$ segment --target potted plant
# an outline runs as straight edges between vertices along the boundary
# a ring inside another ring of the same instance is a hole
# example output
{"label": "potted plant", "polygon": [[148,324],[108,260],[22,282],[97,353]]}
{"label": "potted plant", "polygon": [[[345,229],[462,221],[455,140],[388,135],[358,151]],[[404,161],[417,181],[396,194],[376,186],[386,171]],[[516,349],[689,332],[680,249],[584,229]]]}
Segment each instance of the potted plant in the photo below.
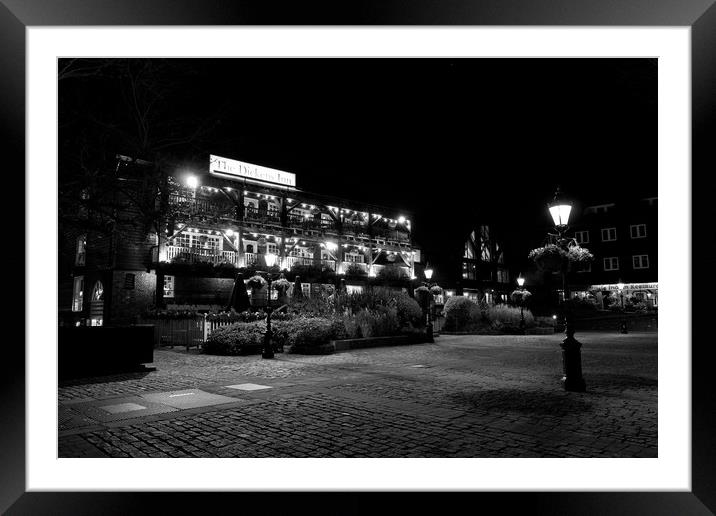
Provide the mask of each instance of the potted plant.
{"label": "potted plant", "polygon": [[265,279],[259,275],[254,275],[247,281],[247,285],[251,291],[250,302],[252,306],[263,306],[265,304],[266,292],[263,290],[267,283]]}
{"label": "potted plant", "polygon": [[592,253],[587,249],[575,244],[569,247],[566,254],[566,257],[571,268],[578,270],[584,267],[593,260],[594,257]]}
{"label": "potted plant", "polygon": [[529,253],[528,257],[533,260],[539,269],[548,272],[555,272],[560,270],[566,258],[566,252],[555,244],[548,244],[542,247],[534,249]]}
{"label": "potted plant", "polygon": [[516,304],[521,305],[525,303],[529,298],[532,294],[527,290],[522,290],[518,289],[518,290],[513,291],[510,295],[511,300]]}
{"label": "potted plant", "polygon": [[290,282],[282,276],[272,283],[272,288],[278,292],[278,300],[281,305],[288,303],[288,297],[287,292],[291,286],[291,282]]}

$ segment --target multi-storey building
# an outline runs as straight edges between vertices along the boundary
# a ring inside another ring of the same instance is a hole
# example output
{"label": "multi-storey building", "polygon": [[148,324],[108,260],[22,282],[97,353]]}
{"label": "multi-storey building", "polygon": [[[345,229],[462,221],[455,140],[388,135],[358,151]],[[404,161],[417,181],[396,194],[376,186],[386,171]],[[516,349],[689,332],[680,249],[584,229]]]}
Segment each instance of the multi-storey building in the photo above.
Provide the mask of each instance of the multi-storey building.
{"label": "multi-storey building", "polygon": [[[73,237],[76,253],[73,269],[72,312],[92,324],[124,323],[149,305],[227,305],[236,272],[242,272],[245,280],[255,271],[266,269],[265,254],[270,253],[277,255],[275,271],[282,271],[291,282],[299,275],[304,293],[310,295],[322,286],[344,280],[349,291],[358,291],[368,283],[407,284],[414,277],[415,265],[420,259],[419,251],[413,247],[411,221],[407,213],[391,213],[388,208],[311,193],[297,188],[295,174],[211,155],[207,173],[169,175],[157,200],[158,214],[154,227],[135,228],[127,236],[117,239],[81,234]],[[138,165],[125,163],[124,172],[128,180],[139,175]]]}
{"label": "multi-storey building", "polygon": [[[590,205],[584,207],[579,217],[575,217],[576,224],[570,228],[570,236],[593,253],[595,258],[591,264],[582,270],[570,273],[570,283],[572,292],[581,296],[592,294],[603,307],[605,297],[622,295],[638,298],[653,306],[658,306],[658,230],[658,198],[654,196],[629,202],[625,201]],[[623,284],[622,291],[618,289]]]}
{"label": "multi-storey building", "polygon": [[461,246],[455,246],[452,252],[461,258],[458,260],[446,260],[445,265],[448,269],[445,279],[445,293],[447,298],[453,295],[461,295],[476,301],[484,301],[489,304],[507,301],[509,293],[515,288],[510,285],[510,274],[505,259],[504,247],[494,233],[494,227],[487,225],[479,225],[467,231]]}

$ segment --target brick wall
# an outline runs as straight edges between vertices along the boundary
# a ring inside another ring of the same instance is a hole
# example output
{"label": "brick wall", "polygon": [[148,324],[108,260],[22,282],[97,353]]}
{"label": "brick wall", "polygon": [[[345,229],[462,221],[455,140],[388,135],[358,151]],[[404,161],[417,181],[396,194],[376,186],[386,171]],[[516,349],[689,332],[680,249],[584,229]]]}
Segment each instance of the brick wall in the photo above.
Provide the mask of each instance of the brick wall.
{"label": "brick wall", "polygon": [[234,281],[232,278],[213,278],[191,277],[175,276],[175,295],[173,299],[169,298],[164,302],[175,304],[195,304],[224,305],[228,304],[232,290]]}
{"label": "brick wall", "polygon": [[[149,273],[135,270],[136,271],[114,271],[112,275],[111,304],[107,323],[114,325],[130,324],[135,322],[135,317],[155,302],[156,276],[153,272]],[[130,285],[131,281],[130,274],[134,275],[133,289]]]}

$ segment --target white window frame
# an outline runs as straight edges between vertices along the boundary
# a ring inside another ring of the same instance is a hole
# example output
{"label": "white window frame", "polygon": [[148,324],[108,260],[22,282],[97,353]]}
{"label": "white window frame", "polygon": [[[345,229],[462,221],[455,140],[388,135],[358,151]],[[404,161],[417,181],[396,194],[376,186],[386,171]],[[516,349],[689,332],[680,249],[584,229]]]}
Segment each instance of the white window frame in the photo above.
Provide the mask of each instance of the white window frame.
{"label": "white window frame", "polygon": [[311,296],[311,283],[301,283],[301,289],[304,296],[305,297],[310,298]]}
{"label": "white window frame", "polygon": [[[604,270],[606,271],[610,271],[619,270],[619,258],[617,257],[604,257],[603,260]],[[608,269],[607,266],[607,260],[609,260],[609,264],[610,266]],[[616,263],[616,267],[610,267],[614,263]]]}
{"label": "white window frame", "polygon": [[266,245],[266,252],[269,253],[273,254],[278,255],[278,244],[269,242]]}
{"label": "white window frame", "polygon": [[[606,228],[602,228],[601,231],[601,238],[603,242],[606,241],[616,241],[617,239],[617,234],[616,227],[610,227]],[[607,233],[607,237],[611,236],[609,235],[612,230],[615,238],[605,238],[605,230]]]}
{"label": "white window frame", "polygon": [[[644,254],[642,255],[632,255],[632,265],[633,269],[637,270],[644,269],[649,269],[649,261],[648,254]],[[635,265],[635,259],[638,259],[639,263],[639,267]]]}
{"label": "white window frame", "polygon": [[[164,291],[163,298],[175,298],[175,276],[171,275],[164,275],[164,280],[163,291]],[[170,285],[170,288],[167,288],[167,285]]]}
{"label": "white window frame", "polygon": [[86,263],[86,245],[87,235],[83,234],[78,236],[76,240],[75,266],[84,266]]}
{"label": "white window frame", "polygon": [[73,282],[73,287],[72,310],[74,312],[82,312],[83,308],[84,279],[83,275],[75,276]]}
{"label": "white window frame", "polygon": [[365,263],[365,257],[363,254],[354,252],[346,252],[348,253],[344,253],[344,261],[352,263]]}
{"label": "white window frame", "polygon": [[[632,239],[646,238],[647,235],[646,230],[646,224],[637,224],[633,225],[630,225],[630,235]],[[643,228],[643,234],[640,234],[639,228]],[[635,234],[635,229],[636,231],[636,237]]]}
{"label": "white window frame", "polygon": [[575,239],[577,243],[581,244],[590,243],[589,238],[589,233],[588,229],[583,231],[576,231],[575,234]]}

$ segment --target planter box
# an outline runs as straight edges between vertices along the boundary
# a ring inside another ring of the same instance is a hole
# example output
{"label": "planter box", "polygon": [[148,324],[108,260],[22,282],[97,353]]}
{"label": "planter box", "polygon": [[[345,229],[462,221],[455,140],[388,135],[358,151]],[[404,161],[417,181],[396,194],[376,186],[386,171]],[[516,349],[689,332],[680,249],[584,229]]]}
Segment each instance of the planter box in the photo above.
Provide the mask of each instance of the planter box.
{"label": "planter box", "polygon": [[326,354],[331,354],[336,352],[368,348],[388,346],[394,346],[425,343],[426,339],[425,335],[402,335],[396,336],[333,340],[327,343],[317,347],[300,348],[293,346],[286,346],[285,351],[289,353],[313,355]]}
{"label": "planter box", "polygon": [[534,327],[526,329],[526,334],[531,335],[551,335],[555,333],[555,327]]}
{"label": "planter box", "polygon": [[58,332],[58,373],[60,378],[75,378],[120,372],[142,370],[142,364],[153,363],[154,337],[154,325],[149,324],[120,327],[59,327]]}

